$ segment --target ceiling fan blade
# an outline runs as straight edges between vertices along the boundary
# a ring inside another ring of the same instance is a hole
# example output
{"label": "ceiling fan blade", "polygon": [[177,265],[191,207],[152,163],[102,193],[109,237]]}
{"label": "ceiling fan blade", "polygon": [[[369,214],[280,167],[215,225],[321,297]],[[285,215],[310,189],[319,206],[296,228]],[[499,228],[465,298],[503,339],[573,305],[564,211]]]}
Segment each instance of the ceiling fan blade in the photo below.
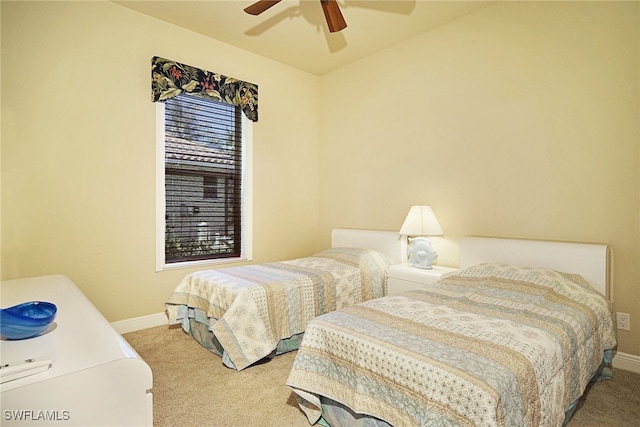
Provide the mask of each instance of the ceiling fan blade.
{"label": "ceiling fan blade", "polygon": [[270,8],[282,0],[258,0],[258,1],[245,8],[244,11],[249,14],[254,15],[258,15]]}
{"label": "ceiling fan blade", "polygon": [[341,12],[336,0],[321,0],[321,3],[323,10],[330,32],[336,32],[348,27]]}

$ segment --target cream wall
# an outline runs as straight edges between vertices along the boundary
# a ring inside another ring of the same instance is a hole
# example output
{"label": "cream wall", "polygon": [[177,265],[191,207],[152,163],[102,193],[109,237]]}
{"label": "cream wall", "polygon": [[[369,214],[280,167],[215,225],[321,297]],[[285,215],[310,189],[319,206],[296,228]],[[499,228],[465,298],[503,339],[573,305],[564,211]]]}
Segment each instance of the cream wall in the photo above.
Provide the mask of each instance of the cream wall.
{"label": "cream wall", "polygon": [[632,332],[619,332],[619,351],[640,355],[640,85],[640,14],[638,2],[503,2],[322,77],[321,95],[321,234],[324,238],[334,226],[398,230],[411,204],[431,204],[446,234],[438,243],[441,265],[458,266],[458,241],[466,234],[609,243],[613,252],[615,310],[631,314]]}
{"label": "cream wall", "polygon": [[620,351],[640,355],[640,106],[640,13],[636,2],[502,3],[319,78],[107,2],[2,2],[2,153],[2,279],[60,273],[70,276],[111,322],[161,312],[165,298],[188,269],[156,273],[154,255],[155,182],[154,107],[150,100],[150,58],[159,55],[256,83],[260,85],[260,120],[254,127],[254,259],[260,262],[306,255],[328,244],[329,229],[338,226],[397,230],[411,204],[432,204],[447,235],[438,244],[441,265],[457,265],[459,237],[469,234],[605,242],[614,250],[616,310],[631,313],[632,332],[620,332]]}
{"label": "cream wall", "polygon": [[316,250],[319,219],[319,165],[319,78],[137,13],[110,2],[2,2],[2,279],[64,273],[71,278],[111,322],[161,312],[164,301],[188,269],[155,273],[155,107],[150,99],[151,57],[157,55],[259,84],[259,122],[254,125],[254,260],[263,262],[309,254]]}

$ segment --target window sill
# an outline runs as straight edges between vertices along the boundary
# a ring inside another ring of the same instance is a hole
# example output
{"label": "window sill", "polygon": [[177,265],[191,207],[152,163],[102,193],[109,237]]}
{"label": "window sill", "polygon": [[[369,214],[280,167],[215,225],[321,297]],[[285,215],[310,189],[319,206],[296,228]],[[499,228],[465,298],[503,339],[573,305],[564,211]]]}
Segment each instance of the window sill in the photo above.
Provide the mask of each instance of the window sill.
{"label": "window sill", "polygon": [[209,260],[189,261],[163,265],[159,270],[158,268],[156,272],[171,270],[191,268],[196,268],[208,266],[214,267],[215,266],[221,266],[227,264],[234,264],[248,262],[252,261],[252,258],[242,257],[237,257],[235,258],[213,259]]}

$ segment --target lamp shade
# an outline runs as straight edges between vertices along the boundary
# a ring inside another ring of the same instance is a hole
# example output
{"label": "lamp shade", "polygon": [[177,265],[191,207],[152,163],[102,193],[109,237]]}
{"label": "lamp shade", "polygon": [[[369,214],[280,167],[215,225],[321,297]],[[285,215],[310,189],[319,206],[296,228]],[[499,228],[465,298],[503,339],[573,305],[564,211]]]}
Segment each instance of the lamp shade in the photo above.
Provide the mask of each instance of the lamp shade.
{"label": "lamp shade", "polygon": [[433,211],[430,206],[412,206],[398,234],[410,236],[434,236],[443,235],[443,232],[437,220]]}

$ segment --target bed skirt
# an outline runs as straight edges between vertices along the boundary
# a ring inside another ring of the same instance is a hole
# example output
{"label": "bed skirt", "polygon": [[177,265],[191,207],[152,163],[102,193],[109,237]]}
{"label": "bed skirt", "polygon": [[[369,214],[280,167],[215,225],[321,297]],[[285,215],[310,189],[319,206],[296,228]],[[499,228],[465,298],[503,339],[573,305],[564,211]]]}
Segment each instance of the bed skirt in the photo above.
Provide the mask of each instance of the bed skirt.
{"label": "bed skirt", "polygon": [[[195,339],[199,344],[221,357],[224,365],[233,369],[237,369],[230,359],[222,346],[211,329],[216,320],[212,318],[207,318],[201,310],[192,308],[185,306],[181,306],[178,311],[186,315],[182,318],[181,326],[183,330]],[[280,339],[275,350],[263,360],[268,360],[278,355],[293,351],[298,349],[304,333],[300,333],[286,339]]]}

